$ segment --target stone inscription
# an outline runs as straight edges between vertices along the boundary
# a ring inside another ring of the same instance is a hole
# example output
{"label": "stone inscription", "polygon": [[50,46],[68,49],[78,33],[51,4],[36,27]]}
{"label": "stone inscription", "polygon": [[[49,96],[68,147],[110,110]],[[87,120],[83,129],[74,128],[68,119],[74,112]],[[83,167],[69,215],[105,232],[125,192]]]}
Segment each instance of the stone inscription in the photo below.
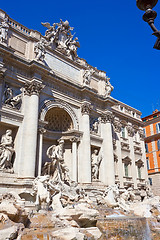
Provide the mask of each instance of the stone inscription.
{"label": "stone inscription", "polygon": [[48,53],[46,53],[45,60],[49,67],[55,71],[59,72],[59,73],[64,75],[69,78],[73,79],[74,81],[79,82],[80,80],[80,71],[72,66],[53,56]]}

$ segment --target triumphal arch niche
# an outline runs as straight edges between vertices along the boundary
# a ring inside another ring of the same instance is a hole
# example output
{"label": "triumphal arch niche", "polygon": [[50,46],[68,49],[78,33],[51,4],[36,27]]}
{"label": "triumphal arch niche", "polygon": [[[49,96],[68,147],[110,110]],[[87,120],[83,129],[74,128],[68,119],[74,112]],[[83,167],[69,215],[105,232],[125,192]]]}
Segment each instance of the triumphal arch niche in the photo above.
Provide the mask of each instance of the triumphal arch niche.
{"label": "triumphal arch niche", "polygon": [[117,182],[121,188],[132,187],[136,190],[144,188],[147,178],[142,123],[140,118],[141,112],[115,99],[111,95],[113,88],[105,72],[91,66],[83,59],[78,56],[77,50],[80,46],[78,38],[74,36],[74,29],[67,20],[62,20],[58,23],[41,23],[47,29],[44,35],[36,31],[28,29],[8,16],[4,11],[0,10],[0,125],[0,135],[1,139],[0,150],[0,180],[6,178],[9,186],[13,186],[13,181],[20,185],[29,184],[37,175],[50,174],[61,179],[69,178],[82,184],[92,184],[113,185]]}

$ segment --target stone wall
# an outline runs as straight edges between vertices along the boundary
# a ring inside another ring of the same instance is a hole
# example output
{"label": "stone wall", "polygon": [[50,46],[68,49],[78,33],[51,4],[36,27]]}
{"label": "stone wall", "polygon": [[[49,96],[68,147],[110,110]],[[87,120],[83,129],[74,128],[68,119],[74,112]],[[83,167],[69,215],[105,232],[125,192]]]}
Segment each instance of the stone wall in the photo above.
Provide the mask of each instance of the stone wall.
{"label": "stone wall", "polygon": [[154,174],[149,174],[149,179],[150,177],[152,179],[152,183],[151,188],[153,192],[155,195],[159,195],[160,197],[160,185],[158,184],[160,181],[160,173],[156,173]]}

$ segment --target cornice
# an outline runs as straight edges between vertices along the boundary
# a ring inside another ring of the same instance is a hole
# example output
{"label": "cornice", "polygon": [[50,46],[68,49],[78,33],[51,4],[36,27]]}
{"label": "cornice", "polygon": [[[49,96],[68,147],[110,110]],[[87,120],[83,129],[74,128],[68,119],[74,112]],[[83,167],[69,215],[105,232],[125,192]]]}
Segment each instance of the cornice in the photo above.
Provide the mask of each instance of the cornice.
{"label": "cornice", "polygon": [[136,119],[138,118],[132,117],[132,116],[127,114],[123,112],[121,112],[117,110],[112,108],[113,113],[120,118],[122,117],[123,118],[127,121],[131,122],[135,124],[138,124],[139,126],[143,126],[143,121],[142,123],[141,119]]}

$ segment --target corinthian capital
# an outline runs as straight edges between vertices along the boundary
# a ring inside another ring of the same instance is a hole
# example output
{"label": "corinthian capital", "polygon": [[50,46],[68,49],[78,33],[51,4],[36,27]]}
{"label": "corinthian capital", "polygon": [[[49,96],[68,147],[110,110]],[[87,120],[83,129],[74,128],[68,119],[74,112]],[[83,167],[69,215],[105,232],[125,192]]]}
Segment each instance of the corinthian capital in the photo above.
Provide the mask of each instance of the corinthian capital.
{"label": "corinthian capital", "polygon": [[72,142],[79,142],[80,140],[80,138],[75,136],[76,137],[73,137],[69,140]]}
{"label": "corinthian capital", "polygon": [[87,102],[85,103],[83,103],[81,107],[81,109],[82,115],[86,114],[89,115],[91,108],[91,104]]}
{"label": "corinthian capital", "polygon": [[110,122],[111,123],[113,121],[114,117],[113,113],[109,111],[105,113],[105,114],[101,116],[101,122],[104,123]]}
{"label": "corinthian capital", "polygon": [[29,82],[25,83],[25,94],[27,95],[31,95],[36,94],[34,95],[39,95],[39,94],[44,87],[45,86],[40,83],[33,81],[35,82]]}

